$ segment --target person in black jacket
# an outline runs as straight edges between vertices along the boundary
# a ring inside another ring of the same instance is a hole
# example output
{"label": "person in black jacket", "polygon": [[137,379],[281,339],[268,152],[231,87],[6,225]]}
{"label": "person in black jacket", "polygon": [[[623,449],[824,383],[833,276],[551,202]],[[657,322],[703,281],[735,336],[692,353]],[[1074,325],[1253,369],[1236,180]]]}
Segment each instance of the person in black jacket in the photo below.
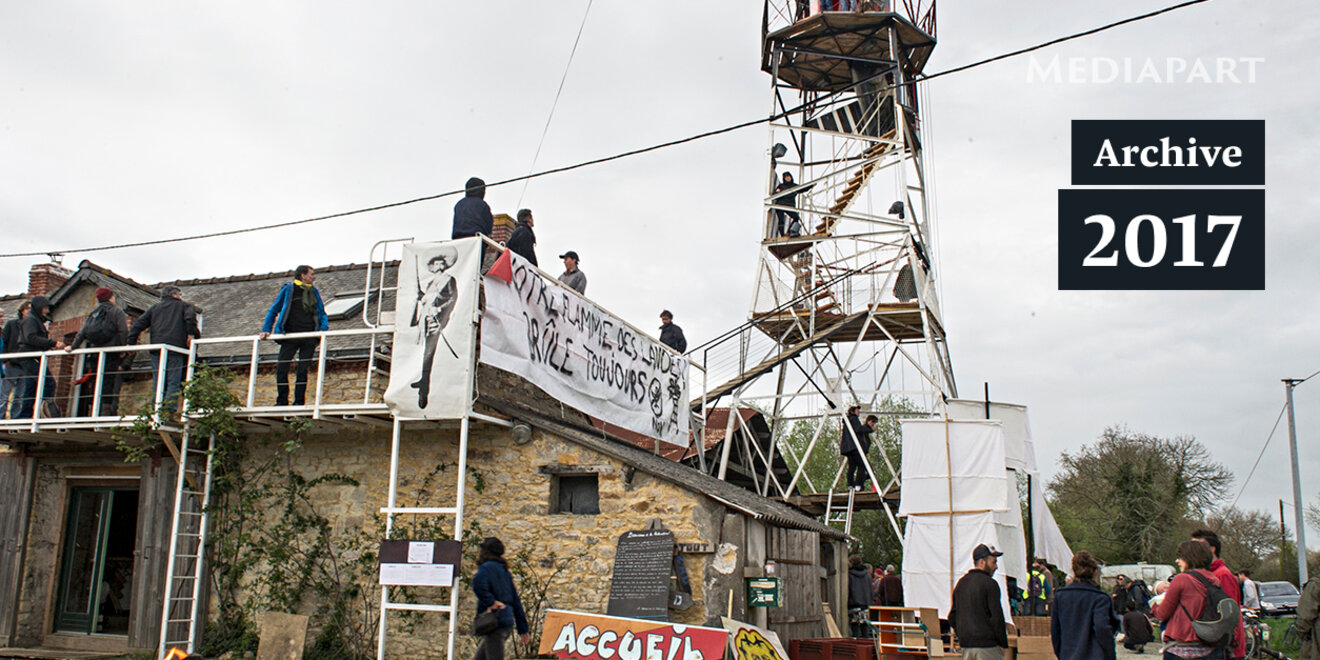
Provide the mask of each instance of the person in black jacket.
{"label": "person in black jacket", "polygon": [[662,323],[659,341],[669,347],[680,353],[685,353],[687,348],[687,343],[683,332],[681,328],[672,322],[673,316],[669,310],[663,310],[660,314],[660,319]]}
{"label": "person in black jacket", "polygon": [[498,627],[494,632],[484,635],[473,660],[503,660],[505,642],[516,625],[522,645],[530,642],[529,626],[524,609],[504,556],[505,550],[504,544],[497,537],[487,537],[479,544],[478,567],[471,584],[477,599],[477,613],[492,611],[498,614]]}
{"label": "person in black jacket", "polygon": [[1051,638],[1055,656],[1060,660],[1115,660],[1116,654],[1114,638],[1119,621],[1112,612],[1110,598],[1097,584],[1099,563],[1088,551],[1075,553],[1072,562],[1073,581],[1056,592],[1051,613]]}
{"label": "person in black jacket", "polygon": [[[17,352],[35,352],[66,348],[62,341],[49,339],[46,325],[51,307],[49,299],[43,296],[36,296],[31,299],[28,314],[23,316],[18,327],[18,337]],[[18,415],[12,418],[32,418],[37,395],[37,383],[40,370],[40,359],[33,357],[17,360],[22,374],[22,398]],[[54,384],[52,374],[47,370],[42,389],[42,399],[49,398],[53,392]]]}
{"label": "person in black jacket", "polygon": [[[136,345],[142,331],[149,331],[152,343],[187,348],[191,338],[200,338],[201,334],[193,306],[181,300],[181,289],[176,286],[167,286],[162,291],[161,301],[154,305],[135,321],[129,331],[128,344]],[[170,350],[166,362],[164,394],[161,403],[167,410],[173,410],[175,399],[181,390],[184,373],[187,365],[187,356]],[[159,382],[159,355],[152,358],[157,370],[155,382]],[[153,393],[157,387],[153,383]]]}
{"label": "person in black jacket", "polygon": [[871,446],[871,437],[878,419],[875,415],[868,416],[865,424],[859,421],[860,406],[851,406],[848,411],[840,447],[841,453],[847,461],[847,477],[849,489],[859,491],[863,489],[868,480],[868,474],[864,458]]}
{"label": "person in black jacket", "polygon": [[869,621],[869,609],[872,604],[873,598],[871,579],[871,569],[863,563],[861,556],[854,554],[849,557],[848,588],[848,601],[850,628],[851,636],[855,638],[871,638],[871,628]]}
{"label": "person in black jacket", "polygon": [[1009,647],[999,585],[992,577],[997,568],[997,558],[1003,554],[990,546],[981,543],[973,551],[973,561],[976,566],[959,580],[952,593],[952,605],[948,618],[962,648],[962,660],[1003,660],[1003,649]]}
{"label": "person in black jacket", "polygon": [[1127,607],[1127,611],[1120,622],[1124,636],[1123,644],[1126,649],[1139,653],[1143,653],[1145,644],[1152,642],[1154,638],[1152,626],[1150,620],[1146,614],[1139,610],[1136,604],[1130,602]]}
{"label": "person in black jacket", "polygon": [[455,239],[473,236],[480,234],[490,236],[493,229],[493,218],[489,205],[484,201],[485,183],[482,179],[473,176],[465,184],[465,197],[457,202],[454,208],[451,238]]}
{"label": "person in black jacket", "polygon": [[[0,388],[0,418],[16,419],[21,405],[21,396],[24,371],[17,362],[6,359],[4,363],[4,378]],[[6,322],[0,330],[0,347],[7,353],[18,352],[20,320],[26,315],[30,305],[30,301],[23,301],[17,311],[17,317]]]}
{"label": "person in black jacket", "polygon": [[[85,343],[93,347],[111,347],[126,345],[128,324],[125,312],[116,305],[117,299],[109,287],[98,287],[94,294],[99,304],[86,318],[82,327],[67,350],[76,350]],[[126,354],[119,352],[104,352],[88,361],[93,365],[102,363],[98,368],[101,374],[101,392],[99,414],[112,416],[117,415],[118,394],[122,377],[120,371],[121,358]],[[115,329],[110,339],[99,342],[93,341],[88,334],[93,325],[107,323]]]}
{"label": "person in black jacket", "polygon": [[528,209],[520,209],[517,215],[517,223],[506,244],[507,248],[521,256],[535,266],[538,264],[535,252],[536,238],[533,230],[534,220],[532,212]]}

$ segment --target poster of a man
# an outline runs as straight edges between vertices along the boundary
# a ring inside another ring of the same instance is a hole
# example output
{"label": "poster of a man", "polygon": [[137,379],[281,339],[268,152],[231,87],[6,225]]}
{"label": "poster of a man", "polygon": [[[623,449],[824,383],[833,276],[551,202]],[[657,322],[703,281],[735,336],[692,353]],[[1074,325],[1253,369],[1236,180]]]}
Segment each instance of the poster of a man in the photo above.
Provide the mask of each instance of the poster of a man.
{"label": "poster of a man", "polygon": [[458,359],[458,354],[443,333],[448,323],[458,298],[458,287],[454,278],[447,271],[457,262],[457,252],[453,247],[443,246],[426,262],[425,273],[422,268],[417,268],[417,283],[418,297],[415,303],[410,324],[413,328],[422,324],[424,344],[420,378],[410,385],[417,390],[419,408],[425,409],[428,402],[433,364],[438,345],[443,342],[448,352]]}

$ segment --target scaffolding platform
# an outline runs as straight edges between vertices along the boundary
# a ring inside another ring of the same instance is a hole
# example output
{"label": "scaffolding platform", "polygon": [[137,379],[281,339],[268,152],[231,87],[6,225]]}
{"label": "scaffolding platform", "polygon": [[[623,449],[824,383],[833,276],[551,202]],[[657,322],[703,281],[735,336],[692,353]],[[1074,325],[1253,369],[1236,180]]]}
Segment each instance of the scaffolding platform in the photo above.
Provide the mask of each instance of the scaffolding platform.
{"label": "scaffolding platform", "polygon": [[[864,313],[848,315],[831,312],[814,312],[817,327],[831,327],[834,331],[818,339],[831,342],[886,341],[890,339],[886,332],[896,341],[922,341],[926,339],[926,331],[923,322],[923,312],[917,302],[876,303],[870,316]],[[772,338],[785,344],[794,344],[803,340],[802,328],[810,319],[814,310],[804,309],[790,309],[768,315],[758,316],[753,320],[757,328]],[[931,317],[931,331],[935,337],[944,338],[943,329],[938,319]],[[884,331],[869,321],[874,318]]]}
{"label": "scaffolding platform", "polygon": [[[853,504],[854,510],[877,510],[886,507],[896,510],[899,503],[899,490],[895,488],[886,492],[883,501],[879,494],[872,490],[865,490],[854,493]],[[784,498],[785,502],[802,510],[809,515],[816,516],[824,515],[830,493],[813,493],[809,494],[794,495]],[[837,493],[833,497],[837,500],[846,498],[846,492],[841,494]]]}
{"label": "scaffolding platform", "polygon": [[[913,70],[907,72],[909,76],[919,73],[929,58],[936,44],[935,38],[915,26],[905,17],[895,13],[875,12],[823,12],[798,21],[767,36],[767,41],[779,42],[786,56],[778,65],[778,76],[781,81],[795,88],[814,91],[833,91],[846,88],[856,83],[849,62],[893,62],[898,59],[890,51],[888,33],[892,29]],[[767,48],[762,67],[766,73],[776,74]]]}

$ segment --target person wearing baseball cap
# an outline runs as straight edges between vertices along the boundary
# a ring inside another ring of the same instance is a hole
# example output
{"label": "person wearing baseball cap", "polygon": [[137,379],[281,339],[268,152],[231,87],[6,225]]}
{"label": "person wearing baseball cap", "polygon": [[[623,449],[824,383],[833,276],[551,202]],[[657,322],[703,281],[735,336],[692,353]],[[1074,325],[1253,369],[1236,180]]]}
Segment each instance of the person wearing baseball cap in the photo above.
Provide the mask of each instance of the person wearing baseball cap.
{"label": "person wearing baseball cap", "polygon": [[563,260],[565,268],[565,272],[558,277],[559,281],[563,284],[574,290],[578,293],[584,295],[587,284],[587,280],[585,274],[577,267],[580,259],[576,251],[570,250],[558,256]]}
{"label": "person wearing baseball cap", "polygon": [[1004,615],[1001,603],[1001,590],[993,576],[997,568],[997,558],[1003,554],[992,545],[980,544],[973,549],[972,557],[975,567],[959,580],[953,591],[949,621],[955,632],[962,649],[962,660],[1003,660],[1003,649],[1009,648]]}

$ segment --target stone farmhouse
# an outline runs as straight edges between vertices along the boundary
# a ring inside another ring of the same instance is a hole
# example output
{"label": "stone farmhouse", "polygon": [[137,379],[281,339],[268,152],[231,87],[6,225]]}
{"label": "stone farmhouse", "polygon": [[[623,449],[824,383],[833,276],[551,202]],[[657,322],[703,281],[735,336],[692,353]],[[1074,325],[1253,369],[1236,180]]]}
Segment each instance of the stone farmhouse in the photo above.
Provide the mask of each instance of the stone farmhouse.
{"label": "stone farmhouse", "polygon": [[[109,286],[132,321],[158,300],[165,285],[178,286],[201,320],[203,339],[193,345],[193,366],[210,365],[230,375],[236,443],[220,458],[229,472],[207,512],[181,510],[196,482],[179,478],[180,431],[178,418],[161,418],[154,429],[135,416],[154,396],[152,372],[162,353],[145,335],[125,365],[118,417],[98,413],[93,400],[98,349],[50,352],[44,359],[54,380],[58,417],[0,421],[0,647],[48,647],[108,652],[151,651],[186,640],[208,649],[234,641],[224,635],[250,634],[265,610],[309,615],[308,658],[336,648],[364,657],[373,656],[380,599],[372,554],[385,533],[380,509],[387,504],[393,427],[401,424],[397,497],[412,506],[454,507],[459,428],[452,422],[394,420],[382,397],[390,367],[390,332],[366,322],[393,308],[393,294],[373,287],[393,280],[394,264],[312,265],[331,320],[310,377],[306,406],[274,406],[275,343],[256,339],[270,302],[293,271],[147,284],[85,260],[72,271],[50,263],[31,267],[29,291],[0,298],[7,320],[24,299],[43,294],[53,302],[50,336],[70,341],[95,305],[94,290]],[[669,610],[671,622],[718,625],[720,615],[764,623],[788,640],[827,635],[827,616],[846,630],[847,536],[796,508],[757,493],[735,464],[724,481],[696,469],[696,452],[718,453],[729,410],[687,451],[657,447],[650,439],[610,429],[508,372],[479,364],[467,460],[464,575],[471,575],[476,540],[491,534],[505,541],[528,609],[547,607],[605,613],[617,538],[627,531],[659,526],[672,531],[690,580],[690,607]],[[388,656],[444,657],[448,622],[440,613],[388,616]],[[762,576],[769,562],[783,581],[783,608],[747,608],[745,578]],[[166,607],[167,576],[184,574],[202,560],[196,607]],[[179,539],[198,519],[209,525],[208,552],[200,559],[183,556]],[[755,411],[740,410],[742,439],[764,447],[769,428]],[[419,515],[398,523],[395,533],[435,539],[446,532]],[[476,600],[461,582],[457,626],[467,632]],[[116,444],[140,448],[142,460],[130,463]],[[441,593],[420,589],[407,597],[441,602]],[[472,637],[462,634],[460,652],[470,652]]]}

